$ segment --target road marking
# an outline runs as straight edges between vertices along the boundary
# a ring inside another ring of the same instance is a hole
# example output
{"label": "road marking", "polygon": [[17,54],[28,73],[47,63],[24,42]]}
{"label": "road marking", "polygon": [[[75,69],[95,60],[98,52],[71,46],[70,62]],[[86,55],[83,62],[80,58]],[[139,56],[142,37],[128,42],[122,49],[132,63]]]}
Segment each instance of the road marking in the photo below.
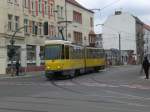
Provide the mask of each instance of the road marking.
{"label": "road marking", "polygon": [[[148,90],[150,90],[150,87],[149,86],[145,86],[138,84],[128,84],[130,85],[126,84],[122,85],[123,84],[115,84],[117,85],[113,84],[100,83],[94,82],[81,82],[78,84],[79,83],[69,82],[61,81],[59,82],[55,82],[56,85],[61,86],[79,86],[94,87],[100,87],[115,88],[121,88],[121,87],[133,89]],[[0,82],[0,85],[15,85],[22,86],[20,85],[25,86],[31,86],[29,85],[37,86],[35,85],[42,86],[49,86],[53,85],[49,82],[47,83],[48,82],[44,83],[28,82]]]}

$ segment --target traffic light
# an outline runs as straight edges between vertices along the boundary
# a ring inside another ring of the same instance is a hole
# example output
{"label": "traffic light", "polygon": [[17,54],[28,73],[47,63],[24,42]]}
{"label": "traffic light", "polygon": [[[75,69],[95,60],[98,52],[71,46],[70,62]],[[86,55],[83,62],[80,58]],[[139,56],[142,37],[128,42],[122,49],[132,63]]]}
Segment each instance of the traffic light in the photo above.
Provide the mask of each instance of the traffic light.
{"label": "traffic light", "polygon": [[8,52],[8,56],[10,60],[11,59],[15,56],[16,52],[14,48],[10,48]]}

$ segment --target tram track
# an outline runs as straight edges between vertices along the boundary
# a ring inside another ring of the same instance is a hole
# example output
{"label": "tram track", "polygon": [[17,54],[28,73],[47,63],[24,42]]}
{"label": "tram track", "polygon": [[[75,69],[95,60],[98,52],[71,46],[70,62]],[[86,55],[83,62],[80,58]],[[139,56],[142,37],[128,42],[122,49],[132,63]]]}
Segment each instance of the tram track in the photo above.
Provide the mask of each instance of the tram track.
{"label": "tram track", "polygon": [[76,91],[78,90],[71,89],[67,87],[62,86],[58,84],[54,81],[51,81],[51,84],[55,87],[69,92],[78,94],[82,95],[86,94],[82,92],[84,91],[80,92],[82,91]]}

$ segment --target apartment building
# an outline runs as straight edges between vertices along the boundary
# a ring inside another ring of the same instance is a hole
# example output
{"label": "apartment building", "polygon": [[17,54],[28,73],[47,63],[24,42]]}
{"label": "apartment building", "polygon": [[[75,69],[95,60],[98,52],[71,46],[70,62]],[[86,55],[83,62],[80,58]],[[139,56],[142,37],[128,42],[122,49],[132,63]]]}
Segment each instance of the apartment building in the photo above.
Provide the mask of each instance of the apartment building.
{"label": "apartment building", "polygon": [[144,25],[144,54],[146,57],[147,55],[150,61],[150,26],[145,24]]}
{"label": "apartment building", "polygon": [[13,60],[15,64],[15,60],[19,59],[21,64],[22,70],[27,72],[34,71],[43,70],[44,58],[43,54],[44,50],[44,41],[47,39],[56,39],[59,37],[61,37],[60,30],[62,30],[65,39],[77,44],[88,45],[93,45],[95,41],[95,36],[93,23],[94,13],[84,7],[74,0],[0,0],[0,56],[0,74],[5,74],[10,72],[10,68],[11,62],[8,56],[8,52],[9,52],[11,47],[10,45],[10,41],[15,33],[14,39],[15,41],[14,46],[15,44],[16,55]]}
{"label": "apartment building", "polygon": [[84,7],[76,1],[74,0],[66,0],[67,4],[66,2],[67,9],[66,10],[67,14],[65,15],[67,15],[67,19],[65,20],[73,22],[70,25],[68,22],[67,29],[67,40],[74,42],[72,43],[80,44],[88,46],[91,45],[91,46],[95,45],[96,37],[95,33],[94,32],[94,12],[93,12],[90,10]]}
{"label": "apartment building", "polygon": [[20,60],[22,68],[25,68],[22,70],[31,71],[35,70],[34,71],[42,69],[41,67],[43,63],[43,56],[39,55],[43,53],[43,48],[45,39],[49,39],[49,37],[54,36],[56,36],[56,24],[54,10],[55,4],[54,0],[1,0],[0,3],[0,25],[1,23],[0,30],[0,47],[0,58],[0,74],[5,74],[9,72],[10,60],[7,55],[8,52],[10,48],[10,41],[12,37],[12,36],[16,30],[20,29],[16,34],[14,38],[15,38],[15,43],[16,55],[14,58],[14,62],[18,59]]}
{"label": "apartment building", "polygon": [[[143,44],[144,38],[143,36],[144,32],[144,26],[143,28],[144,23],[138,18],[132,15],[133,14],[125,13],[120,11],[116,11],[114,15],[109,16],[105,22],[103,28],[103,35],[104,49],[119,49],[119,46],[121,51],[133,51],[132,55],[134,59],[135,59],[137,63],[141,63],[142,61],[143,56],[144,52],[144,42]],[[120,41],[119,39],[120,37]]]}

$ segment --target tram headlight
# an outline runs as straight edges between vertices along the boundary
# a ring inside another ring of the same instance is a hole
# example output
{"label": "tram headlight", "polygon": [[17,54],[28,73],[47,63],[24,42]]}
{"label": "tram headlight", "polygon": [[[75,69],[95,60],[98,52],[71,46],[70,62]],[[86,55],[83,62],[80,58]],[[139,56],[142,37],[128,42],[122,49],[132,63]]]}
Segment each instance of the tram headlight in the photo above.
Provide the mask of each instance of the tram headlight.
{"label": "tram headlight", "polygon": [[61,66],[57,66],[57,69],[61,69]]}
{"label": "tram headlight", "polygon": [[50,66],[45,67],[48,69],[50,69]]}

